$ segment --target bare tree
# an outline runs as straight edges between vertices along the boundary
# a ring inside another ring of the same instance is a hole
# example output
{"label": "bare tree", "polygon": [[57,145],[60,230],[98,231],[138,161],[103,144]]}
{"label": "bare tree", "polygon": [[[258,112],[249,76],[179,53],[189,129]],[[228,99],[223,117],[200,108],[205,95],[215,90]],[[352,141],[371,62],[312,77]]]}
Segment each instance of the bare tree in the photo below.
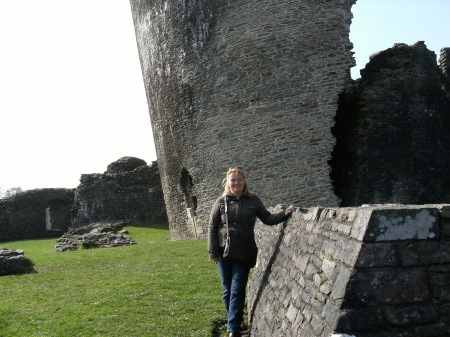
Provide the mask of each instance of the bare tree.
{"label": "bare tree", "polygon": [[18,193],[23,192],[23,191],[21,187],[12,187],[8,189],[5,193],[5,197],[9,197]]}
{"label": "bare tree", "polygon": [[12,187],[6,190],[5,189],[1,184],[0,186],[0,199],[4,198],[9,197],[18,193],[23,192],[23,189],[20,187]]}

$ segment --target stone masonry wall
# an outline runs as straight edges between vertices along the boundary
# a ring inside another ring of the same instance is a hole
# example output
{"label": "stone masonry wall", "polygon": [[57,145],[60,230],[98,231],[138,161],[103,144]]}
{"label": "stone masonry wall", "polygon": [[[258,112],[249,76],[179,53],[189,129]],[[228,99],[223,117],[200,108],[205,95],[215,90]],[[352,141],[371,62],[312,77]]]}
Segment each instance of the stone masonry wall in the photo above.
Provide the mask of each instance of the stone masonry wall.
{"label": "stone masonry wall", "polygon": [[410,336],[442,337],[450,335],[450,205],[405,206],[401,205],[368,205],[360,208],[313,208],[306,210],[297,210],[288,222],[274,227],[257,224],[257,237],[260,250],[257,264],[249,283],[249,316],[252,336],[265,337],[319,337],[339,336],[343,334],[359,337],[387,337]]}
{"label": "stone masonry wall", "polygon": [[324,0],[211,0],[181,1],[130,0],[161,177],[172,239],[206,237],[209,213],[215,199],[222,191],[221,181],[230,165],[241,165],[248,171],[253,190],[268,204],[287,203],[338,206],[340,199],[334,194],[328,164],[335,141],[330,131],[337,108],[337,97],[350,80],[350,68],[355,64],[351,54],[352,45],[348,38],[352,15],[351,7],[357,0],[328,1]]}
{"label": "stone masonry wall", "polygon": [[74,189],[36,189],[19,193],[7,198],[0,199],[0,242],[14,240],[31,239],[61,235],[62,231],[68,229],[70,225],[70,210],[74,200]]}
{"label": "stone masonry wall", "polygon": [[106,172],[102,174],[81,174],[80,184],[75,191],[75,200],[72,209],[72,226],[81,226],[100,221],[112,222],[117,221],[129,221],[159,225],[168,225],[157,162],[153,162],[149,167],[144,160],[132,157],[123,157],[109,165]]}
{"label": "stone masonry wall", "polygon": [[331,178],[334,182],[334,190],[341,200],[340,206],[357,206],[362,204],[385,203],[417,204],[440,203],[450,202],[450,134],[447,130],[450,126],[450,102],[444,89],[446,82],[446,69],[445,52],[441,56],[441,70],[436,62],[436,54],[426,48],[422,41],[413,45],[397,44],[372,56],[370,61],[361,72],[361,79],[339,96],[339,108],[336,115],[336,123],[332,130],[337,140],[330,163],[332,170]]}

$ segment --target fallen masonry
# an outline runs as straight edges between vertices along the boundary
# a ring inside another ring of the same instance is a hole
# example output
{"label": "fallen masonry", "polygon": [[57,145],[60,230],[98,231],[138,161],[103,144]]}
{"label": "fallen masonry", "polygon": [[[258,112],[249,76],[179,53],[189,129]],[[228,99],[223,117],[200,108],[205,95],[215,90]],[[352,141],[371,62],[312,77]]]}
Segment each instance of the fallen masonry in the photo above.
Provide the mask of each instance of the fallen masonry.
{"label": "fallen masonry", "polygon": [[54,250],[57,252],[71,251],[76,250],[82,247],[87,249],[101,247],[108,248],[135,244],[135,241],[121,229],[129,222],[121,221],[119,222],[107,223],[103,222],[95,223],[87,226],[70,228],[62,237],[58,239]]}

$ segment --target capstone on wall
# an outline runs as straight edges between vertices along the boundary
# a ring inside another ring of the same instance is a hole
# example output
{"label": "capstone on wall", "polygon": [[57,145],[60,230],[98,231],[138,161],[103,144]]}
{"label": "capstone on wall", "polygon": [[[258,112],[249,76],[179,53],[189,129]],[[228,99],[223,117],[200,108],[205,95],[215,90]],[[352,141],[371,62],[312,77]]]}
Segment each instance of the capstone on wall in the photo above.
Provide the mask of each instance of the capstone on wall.
{"label": "capstone on wall", "polygon": [[258,223],[256,227],[256,235],[259,248],[258,261],[249,283],[248,313],[252,336],[265,337],[326,337],[335,336],[380,337],[416,336],[439,337],[450,336],[450,205],[429,205],[409,206],[391,205],[370,205],[354,208],[322,208],[298,209],[287,222],[276,226],[268,226]]}
{"label": "capstone on wall", "polygon": [[221,183],[229,166],[238,164],[246,169],[253,190],[269,205],[284,203],[337,206],[341,200],[334,194],[328,163],[336,140],[330,130],[334,123],[338,95],[350,81],[350,68],[355,64],[351,54],[352,45],[349,40],[349,30],[352,16],[351,7],[357,0],[326,1],[322,0],[244,0],[151,1],[130,0],[161,177],[171,233],[173,239],[205,237],[210,210],[215,199],[222,191]]}
{"label": "capstone on wall", "polygon": [[25,191],[0,200],[0,241],[4,241],[52,237],[60,235],[70,227],[70,210],[74,200],[74,189],[49,189],[38,189]]}
{"label": "capstone on wall", "polygon": [[80,179],[80,183],[75,192],[75,199],[72,208],[72,225],[76,227],[87,225],[100,221],[128,221],[158,225],[167,225],[167,220],[158,167],[155,161],[149,167],[144,160],[133,157],[124,157],[108,165],[106,172],[93,174],[83,174]]}

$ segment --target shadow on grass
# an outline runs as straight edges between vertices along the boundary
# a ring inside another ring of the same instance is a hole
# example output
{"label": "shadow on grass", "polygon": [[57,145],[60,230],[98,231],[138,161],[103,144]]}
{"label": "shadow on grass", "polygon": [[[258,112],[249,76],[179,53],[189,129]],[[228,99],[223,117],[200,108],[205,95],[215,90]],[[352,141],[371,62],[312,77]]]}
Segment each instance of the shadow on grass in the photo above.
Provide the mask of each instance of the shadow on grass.
{"label": "shadow on grass", "polygon": [[21,274],[30,273],[37,273],[37,272],[34,268],[34,264],[30,259],[25,257],[24,260],[24,269],[21,273]]}
{"label": "shadow on grass", "polygon": [[[227,320],[225,319],[218,319],[213,322],[213,329],[211,333],[211,337],[228,337],[227,328]],[[242,337],[246,337],[249,336],[248,333],[248,326],[244,323],[241,327],[240,332]]]}
{"label": "shadow on grass", "polygon": [[23,264],[14,268],[12,268],[6,272],[0,272],[0,276],[13,275],[19,275],[32,273],[31,274],[37,273],[37,272],[34,268],[34,264],[30,259],[26,258],[24,258],[24,260]]}
{"label": "shadow on grass", "polygon": [[213,329],[211,333],[211,337],[218,337],[225,336],[226,334],[227,324],[227,320],[225,319],[218,319],[213,322]]}

